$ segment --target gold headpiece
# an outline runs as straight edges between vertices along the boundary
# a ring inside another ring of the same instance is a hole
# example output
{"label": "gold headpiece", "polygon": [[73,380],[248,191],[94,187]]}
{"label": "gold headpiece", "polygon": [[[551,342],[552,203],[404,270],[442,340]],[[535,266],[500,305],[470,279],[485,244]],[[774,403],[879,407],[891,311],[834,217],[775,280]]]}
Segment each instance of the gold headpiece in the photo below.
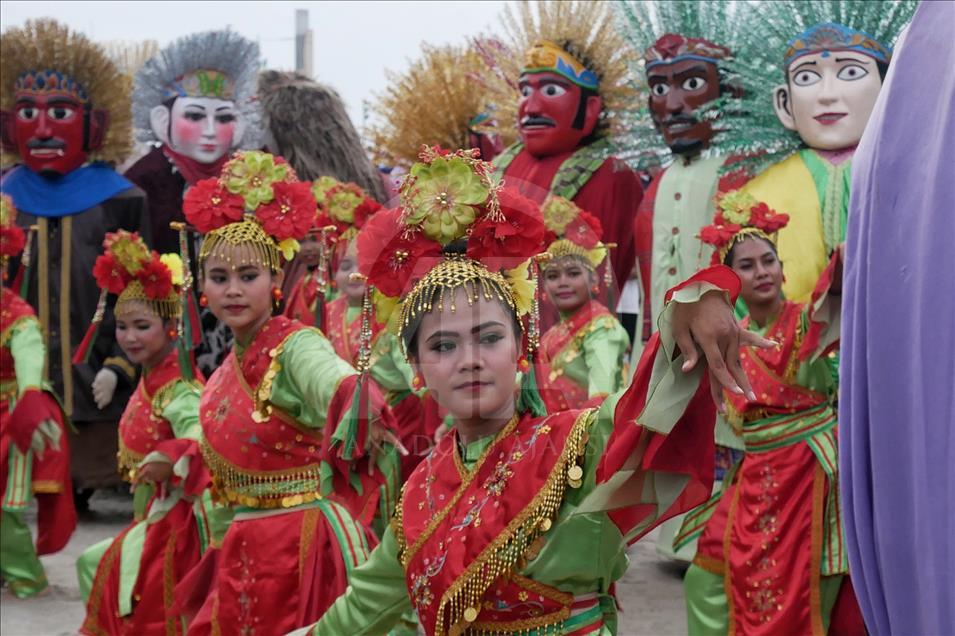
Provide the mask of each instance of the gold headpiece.
{"label": "gold headpiece", "polygon": [[[504,303],[517,315],[521,314],[510,282],[502,274],[488,270],[483,264],[463,256],[455,255],[441,261],[417,282],[401,303],[400,316],[400,327],[403,336],[406,329],[414,326],[420,316],[435,309],[442,311],[447,301],[452,312],[456,311],[455,293],[457,289],[463,289],[469,305],[472,305],[482,297],[486,300],[496,299]],[[406,342],[408,338],[403,337],[401,341]]]}
{"label": "gold headpiece", "polygon": [[154,314],[164,319],[177,319],[181,314],[181,305],[178,293],[174,290],[164,298],[156,299],[148,297],[145,289],[140,281],[134,280],[126,286],[117,299],[113,313],[118,317],[126,315],[138,306],[144,307]]}
{"label": "gold headpiece", "polygon": [[281,255],[276,241],[265,231],[261,225],[247,214],[241,221],[228,224],[211,231],[206,235],[199,253],[198,262],[200,271],[210,256],[215,256],[226,261],[232,269],[245,264],[254,264],[276,273],[281,270]]}
{"label": "gold headpiece", "polygon": [[313,225],[316,217],[316,202],[311,191],[311,184],[299,181],[293,170],[282,157],[259,151],[239,151],[223,167],[219,178],[202,179],[187,191],[183,201],[183,212],[186,219],[197,231],[206,235],[199,254],[199,268],[203,267],[208,257],[214,254],[225,260],[234,268],[246,263],[256,264],[275,272],[280,270],[282,256],[290,260],[300,247],[298,240],[304,239]]}
{"label": "gold headpiece", "polygon": [[560,258],[574,257],[593,272],[608,256],[611,245],[604,244],[599,240],[603,232],[599,219],[581,209],[573,202],[563,197],[552,195],[547,198],[542,206],[542,213],[548,232],[547,240],[549,244],[547,252],[552,258],[550,263],[556,265]]}
{"label": "gold headpiece", "polygon": [[703,243],[711,245],[715,248],[712,258],[712,264],[723,264],[730,250],[738,243],[747,237],[754,236],[765,239],[775,246],[778,231],[787,225],[789,220],[789,214],[776,212],[747,192],[732,189],[716,198],[717,210],[712,224],[701,228],[700,239]]}

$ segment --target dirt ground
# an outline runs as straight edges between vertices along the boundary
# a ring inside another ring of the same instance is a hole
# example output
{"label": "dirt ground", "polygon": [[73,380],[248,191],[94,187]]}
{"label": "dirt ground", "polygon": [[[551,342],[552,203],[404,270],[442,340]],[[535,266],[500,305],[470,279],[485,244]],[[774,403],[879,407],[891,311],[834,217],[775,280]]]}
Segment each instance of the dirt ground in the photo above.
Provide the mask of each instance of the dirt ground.
{"label": "dirt ground", "polygon": [[[132,513],[131,498],[120,494],[97,492],[90,503],[90,511],[81,516],[79,527],[66,548],[59,553],[42,559],[51,583],[50,589],[40,597],[26,600],[16,599],[5,587],[0,596],[0,635],[5,636],[56,636],[76,634],[84,616],[84,608],[80,600],[74,565],[76,559],[84,548],[104,538],[115,535],[128,523]],[[617,586],[618,599],[623,610],[620,617],[620,636],[677,636],[687,633],[681,582],[683,568],[658,556],[654,548],[655,532],[630,549],[631,566]]]}

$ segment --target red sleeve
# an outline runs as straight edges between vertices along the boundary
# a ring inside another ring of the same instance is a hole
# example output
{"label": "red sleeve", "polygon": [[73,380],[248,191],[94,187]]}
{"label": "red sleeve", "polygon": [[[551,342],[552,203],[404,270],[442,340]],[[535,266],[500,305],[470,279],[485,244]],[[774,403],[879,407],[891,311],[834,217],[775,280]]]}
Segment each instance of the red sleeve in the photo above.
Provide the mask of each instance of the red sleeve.
{"label": "red sleeve", "polygon": [[[813,318],[815,312],[811,309],[816,307],[820,300],[829,293],[834,281],[835,274],[840,263],[840,257],[838,251],[834,251],[827,266],[822,272],[811,297],[810,306],[810,323],[799,350],[797,356],[800,361],[808,360],[818,348],[821,337],[826,325]],[[825,355],[837,349],[840,341],[836,340],[820,354]]]}
{"label": "red sleeve", "polygon": [[[703,374],[699,385],[680,418],[668,435],[653,432],[639,425],[637,420],[647,403],[655,357],[660,353],[660,334],[656,333],[650,339],[639,362],[632,383],[615,406],[613,429],[597,470],[597,483],[606,482],[646,443],[640,466],[642,470],[681,474],[687,477],[687,485],[667,510],[660,512],[656,519],[658,523],[690,509],[706,500],[711,493],[714,470],[714,433],[715,407],[709,394],[708,374]],[[702,271],[667,292],[666,299],[670,299],[673,293],[693,283],[708,282],[726,291],[734,303],[740,289],[739,279],[729,267],[715,266]],[[636,527],[650,512],[644,504],[614,510],[609,515],[622,531]]]}
{"label": "red sleeve", "polygon": [[5,433],[9,435],[20,451],[24,453],[29,450],[33,433],[42,422],[46,420],[62,421],[60,406],[52,395],[36,387],[31,387],[25,391],[18,400],[10,416],[10,420]]}
{"label": "red sleeve", "polygon": [[169,481],[172,486],[181,486],[187,496],[197,497],[202,495],[203,491],[212,485],[211,475],[204,463],[198,441],[186,438],[178,438],[161,441],[154,449],[169,458],[174,466],[184,457],[189,459],[188,474],[183,477],[174,474]]}
{"label": "red sleeve", "polygon": [[617,285],[622,286],[629,277],[635,260],[634,241],[634,218],[643,195],[642,186],[638,175],[621,161],[610,157],[595,172],[574,198],[574,202],[581,208],[598,217],[604,230],[603,241],[617,244],[610,257]]}

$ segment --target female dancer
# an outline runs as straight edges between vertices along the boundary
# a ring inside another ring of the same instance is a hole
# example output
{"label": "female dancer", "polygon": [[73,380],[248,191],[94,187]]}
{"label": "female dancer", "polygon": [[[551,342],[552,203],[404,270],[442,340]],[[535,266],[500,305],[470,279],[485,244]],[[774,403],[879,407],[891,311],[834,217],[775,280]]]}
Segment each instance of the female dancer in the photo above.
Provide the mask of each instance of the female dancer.
{"label": "female dancer", "polygon": [[[289,257],[314,221],[316,204],[307,183],[299,182],[285,161],[262,152],[237,153],[224,167],[220,178],[201,181],[184,197],[185,219],[205,236],[199,255],[202,294],[201,301],[234,333],[236,345],[222,366],[210,377],[200,399],[201,455],[211,474],[215,496],[232,506],[236,515],[225,535],[218,558],[213,589],[190,627],[189,633],[235,634],[249,632],[279,635],[316,619],[346,587],[348,574],[367,557],[368,545],[364,532],[344,507],[321,496],[323,474],[364,454],[369,435],[377,442],[395,439],[376,424],[383,408],[382,398],[372,384],[359,393],[355,370],[338,356],[319,331],[282,316],[272,316],[273,304],[280,298],[282,253]],[[374,467],[374,455],[363,460]]]}
{"label": "female dancer", "polygon": [[549,234],[547,253],[550,257],[542,266],[543,289],[560,314],[560,321],[546,331],[541,341],[540,358],[541,369],[537,376],[543,400],[549,412],[596,406],[608,395],[620,389],[626,376],[625,360],[628,356],[629,337],[614,315],[596,297],[599,291],[596,269],[609,253],[609,248],[600,243],[599,238],[603,233],[598,220],[565,198],[553,196],[543,203],[542,214]]}
{"label": "female dancer", "polygon": [[[3,500],[0,527],[0,576],[17,598],[34,596],[47,588],[48,582],[38,555],[55,553],[66,545],[76,526],[76,514],[73,501],[68,448],[63,415],[55,399],[44,386],[43,377],[46,349],[39,321],[32,307],[5,284],[8,260],[19,255],[27,242],[23,232],[15,223],[17,212],[10,197],[3,195],[0,199],[0,270],[4,275],[0,308],[0,496]],[[35,546],[24,516],[35,496],[38,506],[37,524],[39,531]]]}
{"label": "female dancer", "polygon": [[[201,497],[186,496],[180,483],[186,466],[175,472],[170,458],[179,454],[180,440],[197,440],[199,433],[198,419],[201,376],[187,356],[179,357],[177,321],[180,315],[180,288],[183,283],[182,264],[178,256],[152,254],[137,234],[121,231],[107,234],[102,255],[97,259],[93,273],[105,299],[107,293],[119,295],[114,307],[116,340],[129,360],[143,369],[137,388],[125,409],[119,425],[119,471],[134,487],[134,522],[114,538],[89,547],[76,562],[81,592],[87,600],[87,615],[80,632],[86,634],[163,634],[178,622],[169,591],[198,561],[210,540],[210,519]],[[94,333],[103,315],[100,311],[89,329]],[[188,361],[187,369],[180,366],[182,359]]]}
{"label": "female dancer", "polygon": [[[381,206],[354,183],[342,183],[328,176],[317,179],[311,186],[318,208],[318,214],[315,220],[317,229],[311,234],[309,242],[314,244],[308,273],[294,285],[286,307],[286,315],[323,329],[341,357],[354,365],[357,360],[357,345],[360,322],[356,318],[362,302],[365,285],[359,280],[352,280],[349,275],[356,270],[353,240],[362,226]],[[325,305],[327,273],[329,263],[334,276],[336,297]],[[329,261],[325,256],[326,242],[330,239],[336,242]]]}
{"label": "female dancer", "polygon": [[[626,569],[625,547],[660,520],[704,499],[712,476],[712,426],[704,419],[713,415],[694,339],[709,355],[715,376],[742,393],[728,369],[747,387],[734,359],[738,344],[766,343],[760,338],[737,331],[728,299],[739,283],[728,268],[712,267],[675,292],[664,320],[665,348],[658,335],[633,387],[616,403],[606,402],[601,410],[567,411],[543,417],[540,400],[529,387],[515,389],[525,317],[536,302],[525,258],[541,250],[544,228],[537,205],[492,183],[492,167],[467,150],[450,154],[427,148],[402,185],[402,209],[377,215],[359,236],[360,267],[379,294],[378,312],[394,309],[402,343],[416,371],[456,424],[405,483],[397,515],[367,564],[352,572],[349,589],[311,630],[322,635],[384,632],[413,604],[427,634],[462,633],[465,629],[497,634],[549,630],[553,633],[613,633],[616,608],[609,587]],[[646,400],[652,362],[656,365],[657,391],[669,398],[664,409]],[[677,357],[672,336],[690,356]]]}
{"label": "female dancer", "polygon": [[841,250],[837,250],[819,282],[810,304],[787,302],[781,294],[783,267],[777,256],[775,235],[789,221],[786,214],[777,214],[751,196],[734,191],[721,196],[714,224],[702,230],[701,239],[717,248],[713,260],[731,266],[742,281],[742,296],[750,311],[742,326],[750,332],[778,341],[777,348],[742,351],[742,363],[756,395],[749,397],[727,394],[727,418],[745,442],[745,454],[733,472],[724,479],[724,489],[706,504],[688,515],[677,541],[699,535],[697,554],[684,580],[690,634],[825,634],[836,617],[832,612],[838,596],[842,626],[859,616],[849,587],[843,597],[839,593],[848,570],[838,501],[837,422],[833,402],[836,389],[825,356],[838,342],[841,280]]}

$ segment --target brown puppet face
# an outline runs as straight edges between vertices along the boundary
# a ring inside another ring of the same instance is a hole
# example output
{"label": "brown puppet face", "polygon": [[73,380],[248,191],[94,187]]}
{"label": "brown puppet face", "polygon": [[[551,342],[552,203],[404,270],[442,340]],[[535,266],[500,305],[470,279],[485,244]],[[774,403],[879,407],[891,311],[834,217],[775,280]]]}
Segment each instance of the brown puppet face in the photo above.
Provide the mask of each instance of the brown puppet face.
{"label": "brown puppet face", "polygon": [[663,136],[664,141],[674,154],[692,155],[709,146],[715,132],[710,122],[702,120],[699,114],[701,107],[720,96],[721,90],[718,62],[729,55],[729,49],[705,40],[669,33],[661,37],[645,53],[647,80],[650,92],[649,107],[654,124]]}
{"label": "brown puppet face", "polygon": [[703,105],[717,98],[720,94],[719,77],[716,63],[693,59],[684,59],[672,63],[655,65],[648,70],[647,78],[650,91],[649,106],[654,123],[662,135],[667,146],[676,154],[691,154],[708,146],[714,134],[711,123],[698,119],[696,112]]}

